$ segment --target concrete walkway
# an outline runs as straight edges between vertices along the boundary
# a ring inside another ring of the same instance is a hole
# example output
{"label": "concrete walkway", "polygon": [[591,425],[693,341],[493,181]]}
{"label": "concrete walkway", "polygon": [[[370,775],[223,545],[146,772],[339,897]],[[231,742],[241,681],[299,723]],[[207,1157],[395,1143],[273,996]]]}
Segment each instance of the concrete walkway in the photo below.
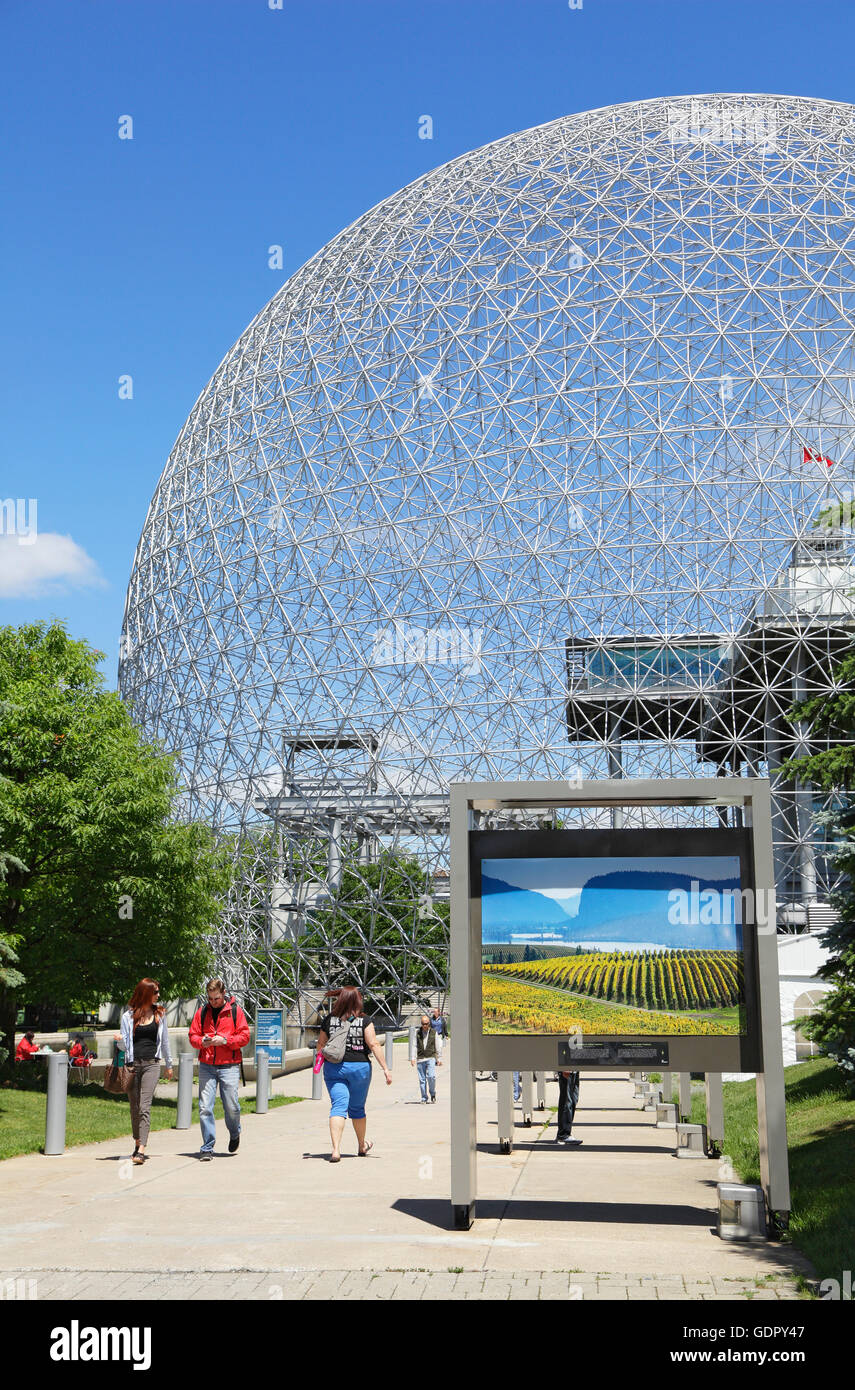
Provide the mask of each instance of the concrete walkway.
{"label": "concrete walkway", "polygon": [[[132,1167],[128,1139],[68,1149],[63,1157],[23,1156],[0,1164],[0,1193],[8,1218],[0,1235],[0,1279],[31,1280],[38,1298],[194,1298],[329,1298],[331,1277],[338,1297],[369,1298],[796,1298],[796,1273],[812,1278],[810,1265],[788,1246],[743,1247],[722,1243],[714,1233],[718,1163],[673,1158],[673,1131],[656,1131],[653,1115],[640,1110],[626,1076],[584,1078],[574,1133],[584,1145],[570,1152],[554,1145],[554,1114],[536,1112],[532,1128],[517,1127],[513,1154],[498,1153],[495,1083],[479,1082],[479,1216],[469,1233],[453,1230],[450,1206],[448,1064],[438,1071],[438,1102],[421,1106],[415,1072],[397,1053],[392,1087],[376,1071],[368,1102],[372,1155],[359,1160],[350,1127],[339,1165],[330,1165],[326,1101],[312,1102],[310,1071],[279,1078],[275,1091],[307,1097],[302,1103],[244,1117],[241,1150],[229,1157],[221,1121],[215,1162],[198,1163],[199,1130],[154,1132],[146,1165]],[[557,1104],[557,1085],[549,1082],[546,1105]]]}

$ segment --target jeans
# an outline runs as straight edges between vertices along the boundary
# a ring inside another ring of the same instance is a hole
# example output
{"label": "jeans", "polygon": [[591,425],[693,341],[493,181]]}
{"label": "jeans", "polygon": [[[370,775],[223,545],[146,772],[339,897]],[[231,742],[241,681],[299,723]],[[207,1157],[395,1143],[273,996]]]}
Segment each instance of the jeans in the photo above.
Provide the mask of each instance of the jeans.
{"label": "jeans", "polygon": [[559,1099],[557,1120],[558,1128],[557,1138],[561,1140],[570,1138],[579,1096],[580,1082],[580,1072],[572,1072],[566,1077],[560,1070],[558,1075],[559,1085]]}
{"label": "jeans", "polygon": [[435,1098],[436,1082],[436,1060],[433,1056],[416,1062],[422,1100],[427,1101],[429,1089],[431,1098]]}
{"label": "jeans", "polygon": [[330,1117],[360,1119],[365,1117],[365,1106],[372,1073],[371,1063],[367,1061],[350,1061],[337,1064],[326,1062],[323,1069],[324,1079],[332,1102]]}
{"label": "jeans", "polygon": [[519,1101],[521,1097],[521,1071],[513,1071],[514,1100]]}
{"label": "jeans", "polygon": [[240,1075],[239,1064],[220,1067],[199,1063],[199,1107],[202,1136],[202,1151],[214,1152],[216,1129],[213,1113],[218,1085],[223,1104],[226,1126],[231,1137],[237,1137],[241,1132],[238,1090]]}

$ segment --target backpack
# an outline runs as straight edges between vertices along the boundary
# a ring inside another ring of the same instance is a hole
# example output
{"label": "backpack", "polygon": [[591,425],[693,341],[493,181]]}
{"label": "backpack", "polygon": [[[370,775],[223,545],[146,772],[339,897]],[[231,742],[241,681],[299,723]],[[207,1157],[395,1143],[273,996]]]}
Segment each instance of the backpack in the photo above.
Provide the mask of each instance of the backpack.
{"label": "backpack", "polygon": [[355,1018],[351,1016],[347,1021],[342,1023],[335,1033],[331,1034],[323,1050],[324,1059],[330,1063],[337,1064],[342,1062],[347,1048],[350,1027]]}

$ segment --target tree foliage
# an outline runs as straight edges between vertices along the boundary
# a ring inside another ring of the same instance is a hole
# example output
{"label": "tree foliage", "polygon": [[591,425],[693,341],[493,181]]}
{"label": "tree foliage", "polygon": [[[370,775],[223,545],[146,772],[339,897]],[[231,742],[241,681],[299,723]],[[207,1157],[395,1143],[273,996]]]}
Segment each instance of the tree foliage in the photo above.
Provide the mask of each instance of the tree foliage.
{"label": "tree foliage", "polygon": [[435,899],[431,877],[414,856],[390,850],[383,852],[373,864],[358,863],[356,845],[346,848],[340,889],[328,907],[313,909],[300,944],[307,980],[331,987],[356,982],[374,998],[383,997],[393,1014],[408,1000],[417,1000],[423,993],[444,987],[448,956],[449,904]]}
{"label": "tree foliage", "polygon": [[[835,692],[803,701],[790,712],[790,720],[809,724],[812,737],[821,737],[829,742],[829,748],[789,762],[783,770],[785,775],[842,794],[839,809],[828,818],[829,833],[839,845],[835,863],[842,876],[840,886],[830,897],[839,919],[824,932],[822,942],[831,955],[817,973],[834,987],[824,998],[816,1012],[800,1024],[801,1031],[839,1064],[855,1089],[855,738],[855,651],[848,651],[837,664],[834,671]],[[839,508],[820,517],[822,525],[841,525]],[[848,508],[847,523],[851,525],[851,503]]]}
{"label": "tree foliage", "polygon": [[139,977],[150,973],[159,979],[163,998],[195,992],[210,962],[204,934],[210,930],[228,885],[228,869],[208,827],[177,819],[178,790],[173,760],[143,740],[118,694],[106,690],[98,666],[102,654],[68,635],[62,623],[0,628],[0,838],[9,859],[0,883],[0,935],[15,940],[24,981],[7,981],[0,989],[1,1020],[7,1037],[20,1003],[49,1001],[90,1007],[107,998],[125,999]]}

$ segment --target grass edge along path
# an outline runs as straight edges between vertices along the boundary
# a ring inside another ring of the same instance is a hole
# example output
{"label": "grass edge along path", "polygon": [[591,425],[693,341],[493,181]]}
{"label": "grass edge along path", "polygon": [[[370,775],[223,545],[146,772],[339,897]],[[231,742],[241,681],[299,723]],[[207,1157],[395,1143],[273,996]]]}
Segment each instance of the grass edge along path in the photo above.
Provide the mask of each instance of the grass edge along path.
{"label": "grass edge along path", "polygon": [[[786,1067],[787,1126],[792,1210],[789,1231],[791,1242],[812,1262],[820,1280],[833,1277],[842,1283],[843,1272],[852,1269],[855,1256],[855,1099],[846,1096],[844,1081],[835,1063],[823,1057]],[[725,1138],[724,1149],[743,1183],[760,1183],[755,1081],[743,1082],[727,1082],[723,1085]],[[705,1122],[703,1093],[692,1096],[692,1121]]]}
{"label": "grass edge along path", "polygon": [[[68,1092],[65,1141],[67,1148],[131,1135],[129,1104],[125,1096],[114,1096],[95,1084]],[[44,1147],[46,1095],[44,1090],[3,1087],[0,1091],[0,1160],[40,1151]],[[151,1131],[173,1128],[177,1115],[177,1098],[154,1097],[151,1113]],[[268,1102],[270,1109],[302,1100],[300,1096],[272,1096]],[[242,1097],[240,1106],[244,1114],[255,1114],[255,1097]],[[193,1124],[198,1124],[198,1098],[193,1099]],[[217,1120],[223,1116],[221,1101],[216,1100],[214,1113]]]}

